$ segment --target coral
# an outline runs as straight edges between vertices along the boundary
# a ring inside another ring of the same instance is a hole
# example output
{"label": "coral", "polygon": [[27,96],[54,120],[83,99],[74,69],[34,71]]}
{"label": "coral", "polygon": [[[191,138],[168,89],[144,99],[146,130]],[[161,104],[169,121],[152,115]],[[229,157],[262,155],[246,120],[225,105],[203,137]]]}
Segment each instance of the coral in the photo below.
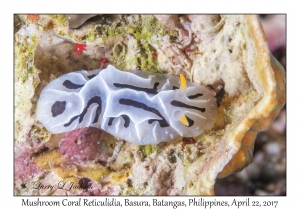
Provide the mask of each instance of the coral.
{"label": "coral", "polygon": [[[262,27],[257,15],[176,15],[161,17],[150,15],[99,15],[84,23],[77,29],[70,29],[67,18],[62,15],[40,15],[36,22],[25,15],[18,15],[15,19],[15,138],[16,144],[23,143],[26,151],[16,145],[15,186],[15,194],[28,195],[47,194],[58,195],[213,195],[216,178],[223,178],[244,168],[251,162],[255,140],[257,133],[268,128],[285,104],[285,73],[279,62],[270,54]],[[104,69],[109,63],[122,70],[133,70],[141,68],[146,71],[183,75],[187,78],[208,88],[217,98],[218,116],[214,127],[191,139],[178,139],[152,146],[138,146],[113,137],[102,131],[92,128],[77,130],[67,134],[57,135],[47,133],[36,120],[35,113],[37,99],[43,86],[58,76],[77,70],[90,70],[99,68],[99,61],[106,58],[107,62],[100,63]],[[69,181],[87,186],[92,183],[93,189],[65,191],[56,189],[52,192],[39,191],[23,188],[21,180],[27,181],[40,180],[46,182]],[[86,47],[79,57],[73,50],[75,43],[86,43]],[[265,145],[271,156],[277,150],[275,145]],[[267,188],[275,192],[275,181]],[[270,164],[282,163],[278,160],[270,160]],[[20,176],[20,170],[24,170],[24,177]],[[263,194],[258,190],[255,194]]]}

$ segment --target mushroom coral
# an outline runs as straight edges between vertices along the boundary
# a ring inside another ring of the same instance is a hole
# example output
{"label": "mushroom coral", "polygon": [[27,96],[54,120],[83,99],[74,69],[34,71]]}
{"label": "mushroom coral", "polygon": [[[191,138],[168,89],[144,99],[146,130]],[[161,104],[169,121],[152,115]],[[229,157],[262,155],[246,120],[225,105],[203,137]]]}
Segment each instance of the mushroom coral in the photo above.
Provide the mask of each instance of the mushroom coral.
{"label": "mushroom coral", "polygon": [[245,16],[248,34],[252,38],[256,48],[257,54],[254,65],[256,76],[256,82],[260,85],[263,95],[259,102],[255,106],[240,123],[240,127],[231,137],[231,139],[241,145],[240,148],[230,161],[218,175],[218,179],[224,177],[241,170],[249,164],[251,160],[255,139],[257,133],[268,128],[280,111],[285,103],[285,73],[283,67],[269,51],[264,33],[257,17],[255,16]]}
{"label": "mushroom coral", "polygon": [[[22,187],[24,181],[45,181],[51,183],[63,180],[78,183],[88,179],[97,189],[90,189],[83,191],[79,189],[66,193],[70,195],[214,195],[215,180],[240,171],[251,162],[255,140],[257,133],[268,128],[285,103],[285,72],[279,62],[270,54],[265,36],[258,15],[120,15],[104,15],[82,24],[79,29],[71,29],[64,15],[41,15],[35,24],[25,15],[19,15],[18,20],[23,26],[15,34],[15,125],[15,147],[16,159],[23,153],[30,157],[26,163],[38,169],[31,177],[15,176],[15,193],[24,195],[41,194],[66,194],[62,189],[51,192],[41,192]],[[37,100],[42,88],[54,78],[72,71],[84,69],[89,70],[99,68],[99,61],[105,58],[111,64],[123,70],[141,69],[158,73],[183,74],[188,79],[208,88],[217,98],[218,116],[213,128],[207,130],[199,136],[192,138],[180,138],[155,145],[136,145],[116,138],[102,131],[95,129],[79,129],[66,134],[54,135],[48,132],[36,119],[35,113]],[[85,50],[79,55],[73,51],[75,43],[87,44]],[[93,158],[79,151],[93,151]],[[14,174],[22,172],[17,167]],[[91,144],[94,148],[88,148]]]}
{"label": "mushroom coral", "polygon": [[[254,72],[247,70],[249,79],[259,94],[259,98],[255,104],[232,129],[228,133],[225,140],[227,145],[234,144],[239,148],[230,160],[218,174],[217,178],[222,178],[236,172],[240,171],[250,163],[252,159],[254,145],[257,133],[268,128],[280,111],[285,103],[285,71],[281,65],[273,56],[269,51],[263,29],[260,23],[259,17],[254,15],[243,15],[245,31],[246,47],[244,47],[243,54],[248,54],[249,57],[253,56],[252,60],[246,58],[244,64],[246,69],[250,69]],[[206,193],[210,194],[212,192],[204,191],[198,187],[198,192],[206,194]],[[231,109],[235,110],[235,103],[231,101]],[[211,161],[217,161],[216,155]],[[203,179],[200,175],[199,185]],[[240,118],[234,115],[233,115],[232,118]],[[244,97],[242,93],[239,97]],[[232,123],[234,124],[234,119]]]}

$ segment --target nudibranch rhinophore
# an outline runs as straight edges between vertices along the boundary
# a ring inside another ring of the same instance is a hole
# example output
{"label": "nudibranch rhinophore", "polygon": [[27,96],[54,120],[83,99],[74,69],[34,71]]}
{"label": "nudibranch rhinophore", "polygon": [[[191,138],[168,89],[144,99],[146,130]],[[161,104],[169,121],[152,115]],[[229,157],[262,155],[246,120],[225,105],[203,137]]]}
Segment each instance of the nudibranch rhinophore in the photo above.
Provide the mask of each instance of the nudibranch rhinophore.
{"label": "nudibranch rhinophore", "polygon": [[110,64],[106,69],[101,70],[83,71],[85,70],[70,73],[63,75],[52,81],[42,90],[37,106],[37,118],[49,132],[56,134],[71,131],[78,128],[91,126],[100,128],[117,137],[133,143],[141,145],[150,144],[156,144],[174,139],[178,137],[194,137],[199,135],[206,129],[213,127],[217,117],[217,107],[216,100],[209,90],[204,87],[186,80],[183,75],[177,76],[166,74],[152,74],[139,70],[128,72],[122,71],[117,69]]}

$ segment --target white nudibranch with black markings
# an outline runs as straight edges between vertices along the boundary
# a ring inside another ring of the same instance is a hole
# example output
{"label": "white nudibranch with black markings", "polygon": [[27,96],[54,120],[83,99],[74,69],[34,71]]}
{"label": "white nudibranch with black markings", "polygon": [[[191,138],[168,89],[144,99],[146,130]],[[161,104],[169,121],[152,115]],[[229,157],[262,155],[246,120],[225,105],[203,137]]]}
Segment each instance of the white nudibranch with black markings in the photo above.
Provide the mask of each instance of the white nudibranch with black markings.
{"label": "white nudibranch with black markings", "polygon": [[110,65],[105,69],[101,70],[83,71],[74,72],[63,75],[52,81],[42,90],[37,106],[37,118],[44,126],[48,131],[55,134],[74,130],[78,128],[91,126],[99,128],[119,138],[139,145],[152,144],[157,144],[161,142],[165,142],[180,137],[194,137],[199,135],[206,129],[213,127],[217,117],[217,107],[216,100],[209,90],[198,84],[186,81],[183,75],[177,76],[166,74],[153,74],[138,70],[130,72],[121,71]]}

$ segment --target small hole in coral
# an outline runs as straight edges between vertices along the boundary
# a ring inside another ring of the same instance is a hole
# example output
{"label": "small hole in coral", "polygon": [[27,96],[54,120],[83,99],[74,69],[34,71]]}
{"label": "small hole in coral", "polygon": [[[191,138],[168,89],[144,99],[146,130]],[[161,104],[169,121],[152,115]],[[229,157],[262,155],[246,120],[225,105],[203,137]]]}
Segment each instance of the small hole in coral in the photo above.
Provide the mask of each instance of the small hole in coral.
{"label": "small hole in coral", "polygon": [[126,46],[120,42],[116,44],[115,45],[113,48],[113,54],[115,58],[121,58],[125,57],[126,51]]}
{"label": "small hole in coral", "polygon": [[126,182],[128,186],[128,187],[132,187],[133,185],[132,184],[132,180],[131,179],[127,179],[127,182]]}
{"label": "small hole in coral", "polygon": [[86,190],[92,186],[92,180],[88,178],[84,177],[82,178],[80,178],[78,183],[81,188],[84,188],[85,191],[88,191]]}

